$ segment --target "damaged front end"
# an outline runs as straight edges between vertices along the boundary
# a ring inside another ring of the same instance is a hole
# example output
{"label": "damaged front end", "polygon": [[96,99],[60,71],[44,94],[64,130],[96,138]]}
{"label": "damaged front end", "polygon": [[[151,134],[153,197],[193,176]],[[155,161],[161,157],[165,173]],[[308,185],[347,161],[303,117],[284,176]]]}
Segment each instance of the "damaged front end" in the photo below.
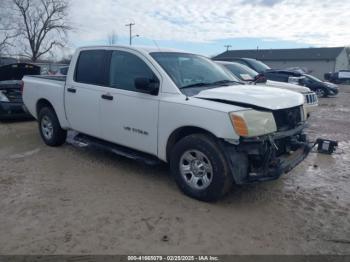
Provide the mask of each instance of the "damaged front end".
{"label": "damaged front end", "polygon": [[[266,118],[268,112],[259,112],[265,124],[269,122],[268,126],[273,126],[276,132],[270,132],[264,135],[248,136],[248,137],[241,136],[237,144],[233,144],[223,141],[224,150],[229,161],[234,179],[237,184],[242,184],[276,179],[283,174],[288,172],[296,166],[307,157],[311,149],[307,137],[303,132],[306,124],[305,120],[306,118],[303,106],[289,108],[270,111],[270,118]],[[261,124],[255,126],[251,133],[255,132],[265,126]]]}
{"label": "damaged front end", "polygon": [[240,142],[237,146],[224,141],[220,141],[229,163],[236,184],[243,184],[261,181],[265,181],[277,179],[283,174],[288,172],[296,166],[306,158],[311,149],[306,136],[303,132],[304,124],[290,130],[277,132],[273,134],[263,136],[248,138],[240,138]]}

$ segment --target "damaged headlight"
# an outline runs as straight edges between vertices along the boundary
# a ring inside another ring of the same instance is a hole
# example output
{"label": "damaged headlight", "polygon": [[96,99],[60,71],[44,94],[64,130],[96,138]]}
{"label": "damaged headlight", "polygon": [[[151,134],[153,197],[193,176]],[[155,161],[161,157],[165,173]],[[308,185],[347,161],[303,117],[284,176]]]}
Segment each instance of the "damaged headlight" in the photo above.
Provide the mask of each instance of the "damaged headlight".
{"label": "damaged headlight", "polygon": [[232,112],[229,114],[231,122],[233,126],[235,131],[239,136],[246,137],[251,137],[264,135],[272,133],[277,131],[276,124],[272,113],[268,112],[253,110],[246,110],[244,111]]}
{"label": "damaged headlight", "polygon": [[7,97],[3,92],[3,91],[0,90],[0,102],[9,102],[9,99]]}

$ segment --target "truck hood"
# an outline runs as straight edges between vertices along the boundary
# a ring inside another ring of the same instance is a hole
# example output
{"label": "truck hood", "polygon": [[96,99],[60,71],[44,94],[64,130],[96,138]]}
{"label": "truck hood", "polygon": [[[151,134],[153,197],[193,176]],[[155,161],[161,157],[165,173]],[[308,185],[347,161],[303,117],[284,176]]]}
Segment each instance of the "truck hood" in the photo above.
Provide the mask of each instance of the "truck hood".
{"label": "truck hood", "polygon": [[220,101],[220,102],[235,103],[238,105],[243,105],[247,107],[251,106],[256,107],[263,108],[271,110],[276,110],[280,109],[289,108],[302,105],[304,102],[304,97],[300,94],[291,91],[274,88],[258,86],[246,85],[232,85],[234,86],[219,87],[202,91],[193,97],[204,99]]}
{"label": "truck hood", "polygon": [[302,93],[306,93],[311,91],[309,88],[302,86],[294,84],[282,82],[267,80],[266,85],[272,87],[284,89],[296,92]]}

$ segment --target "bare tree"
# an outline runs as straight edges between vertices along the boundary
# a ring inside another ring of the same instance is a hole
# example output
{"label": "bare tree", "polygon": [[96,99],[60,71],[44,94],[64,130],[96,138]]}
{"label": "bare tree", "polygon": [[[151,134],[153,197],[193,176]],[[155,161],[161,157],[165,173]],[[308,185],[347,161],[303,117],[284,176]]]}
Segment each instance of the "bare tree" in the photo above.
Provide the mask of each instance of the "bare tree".
{"label": "bare tree", "polygon": [[10,11],[10,6],[11,2],[8,0],[1,0],[0,3],[0,55],[2,55],[6,49],[10,46],[13,46],[12,41],[17,35],[16,28],[13,22],[13,17],[11,12]]}
{"label": "bare tree", "polygon": [[1,33],[0,42],[0,56],[2,55],[7,47],[11,45],[10,40],[15,36],[10,35],[7,31],[7,29],[0,28]]}
{"label": "bare tree", "polygon": [[51,51],[55,47],[63,47],[66,42],[67,31],[71,29],[67,22],[67,14],[68,4],[67,0],[13,0],[13,2],[19,15],[20,20],[19,29],[19,34],[24,38],[24,52],[22,55],[34,61]]}
{"label": "bare tree", "polygon": [[111,32],[108,36],[108,45],[115,45],[117,42],[118,41],[118,37],[116,33],[115,32],[114,30],[113,32]]}

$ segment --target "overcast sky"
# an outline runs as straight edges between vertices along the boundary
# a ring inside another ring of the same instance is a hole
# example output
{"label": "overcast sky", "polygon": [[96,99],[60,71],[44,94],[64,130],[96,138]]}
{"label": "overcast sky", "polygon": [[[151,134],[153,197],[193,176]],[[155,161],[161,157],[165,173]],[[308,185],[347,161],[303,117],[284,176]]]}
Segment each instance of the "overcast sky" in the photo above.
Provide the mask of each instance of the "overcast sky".
{"label": "overcast sky", "polygon": [[114,30],[118,35],[118,44],[128,44],[128,28],[124,25],[132,21],[136,24],[133,28],[135,34],[140,34],[139,38],[134,39],[134,44],[145,45],[154,45],[155,40],[159,46],[173,47],[210,55],[222,52],[225,44],[231,44],[233,49],[271,48],[307,47],[314,46],[339,46],[350,45],[350,20],[349,16],[350,0],[216,0],[94,0],[73,0],[70,6],[70,19],[76,30],[69,35],[72,47],[95,44],[106,44],[108,34]]}

